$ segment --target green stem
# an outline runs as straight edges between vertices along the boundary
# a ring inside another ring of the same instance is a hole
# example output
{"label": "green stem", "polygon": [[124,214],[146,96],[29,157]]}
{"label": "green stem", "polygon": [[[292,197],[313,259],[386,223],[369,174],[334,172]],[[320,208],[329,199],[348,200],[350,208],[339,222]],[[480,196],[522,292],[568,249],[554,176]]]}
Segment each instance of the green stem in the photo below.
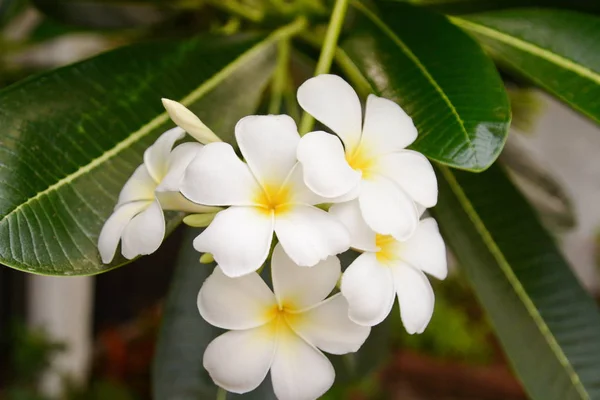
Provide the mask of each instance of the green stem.
{"label": "green stem", "polygon": [[239,16],[253,22],[261,22],[264,17],[264,13],[262,9],[258,7],[253,7],[243,4],[238,1],[234,0],[206,0],[208,3],[225,11]]}
{"label": "green stem", "polygon": [[226,400],[227,396],[227,391],[220,387],[219,386],[217,393],[216,400]]}
{"label": "green stem", "polygon": [[281,40],[278,44],[278,56],[276,70],[274,74],[271,89],[271,97],[268,112],[270,114],[276,114],[280,112],[283,95],[284,91],[285,91],[288,77],[288,71],[290,48],[290,43],[288,38]]}
{"label": "green stem", "polygon": [[[348,6],[349,0],[336,0],[336,1],[327,30],[315,72],[315,76],[329,72],[335,53],[340,32],[342,28]],[[300,131],[301,135],[305,134],[311,130],[314,125],[314,118],[309,114],[304,112],[300,125]]]}
{"label": "green stem", "polygon": [[[354,88],[361,97],[365,97],[372,92],[372,87],[365,77],[358,68],[348,56],[344,50],[338,47],[335,52],[334,58],[337,64],[343,72],[345,77],[351,82]],[[322,35],[318,35],[314,33],[306,31],[304,31],[298,36],[302,41],[313,47],[318,49],[321,48],[323,41]]]}

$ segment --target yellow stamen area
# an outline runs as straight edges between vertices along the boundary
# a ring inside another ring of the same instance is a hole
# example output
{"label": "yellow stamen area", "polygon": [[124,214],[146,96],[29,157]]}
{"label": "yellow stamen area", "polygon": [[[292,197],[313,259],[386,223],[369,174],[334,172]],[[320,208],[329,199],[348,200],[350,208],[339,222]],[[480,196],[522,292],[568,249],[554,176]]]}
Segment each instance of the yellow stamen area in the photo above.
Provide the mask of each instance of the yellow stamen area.
{"label": "yellow stamen area", "polygon": [[296,313],[291,307],[284,305],[281,306],[275,305],[266,310],[266,318],[272,321],[266,325],[265,334],[272,336],[277,335],[281,336],[280,334],[285,331],[293,330],[292,326],[296,327],[300,324],[306,322],[303,313]]}
{"label": "yellow stamen area", "polygon": [[399,260],[399,252],[401,243],[399,242],[390,235],[384,235],[376,234],[376,245],[380,250],[376,253],[376,257],[379,262],[383,264],[388,264],[394,261]]}
{"label": "yellow stamen area", "polygon": [[367,178],[374,173],[374,171],[376,164],[376,159],[367,148],[364,144],[360,144],[362,145],[357,146],[355,150],[346,153],[345,157],[347,161],[351,168],[357,171],[361,171],[363,178]]}
{"label": "yellow stamen area", "polygon": [[264,213],[270,215],[273,211],[277,216],[290,210],[291,193],[291,189],[289,185],[284,185],[280,186],[267,184],[263,184],[262,188],[255,195],[254,200],[259,206],[259,207]]}

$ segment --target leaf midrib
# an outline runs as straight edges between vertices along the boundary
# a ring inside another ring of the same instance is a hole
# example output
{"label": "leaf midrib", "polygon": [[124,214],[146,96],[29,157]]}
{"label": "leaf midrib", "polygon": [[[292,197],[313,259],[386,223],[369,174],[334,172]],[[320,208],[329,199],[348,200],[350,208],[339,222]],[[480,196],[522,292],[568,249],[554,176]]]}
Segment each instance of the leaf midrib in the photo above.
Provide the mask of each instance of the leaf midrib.
{"label": "leaf midrib", "polygon": [[[74,171],[38,193],[21,203],[12,210],[3,216],[0,220],[0,225],[26,206],[47,195],[65,186],[67,186],[73,181],[86,174],[129,147],[136,142],[164,123],[168,121],[169,117],[166,111],[164,111],[125,139],[87,164]],[[297,23],[293,23],[274,32],[268,36],[262,41],[252,47],[195,89],[180,101],[184,105],[189,105],[214,88],[237,70],[238,66],[244,63],[247,59],[251,58],[265,47],[269,46],[273,42],[290,35],[299,28]]]}
{"label": "leaf midrib", "polygon": [[512,35],[484,25],[458,17],[449,17],[450,21],[457,25],[469,30],[499,41],[513,47],[534,55],[590,80],[596,84],[600,84],[600,73],[590,69],[568,58],[542,47],[537,45],[530,41],[525,40]]}
{"label": "leaf midrib", "polygon": [[482,220],[464,192],[450,169],[444,166],[439,166],[439,168],[459,202],[480,235],[484,243],[500,267],[501,270],[538,328],[542,336],[563,367],[572,384],[575,388],[583,400],[589,400],[590,397],[582,383],[578,374],[573,367],[571,363],[542,317],[534,303],[525,290],[506,259]]}
{"label": "leaf midrib", "polygon": [[408,58],[414,62],[417,67],[438,93],[449,108],[457,121],[465,137],[469,147],[471,148],[476,165],[480,165],[477,159],[477,153],[474,145],[465,127],[464,122],[460,116],[454,105],[444,92],[438,83],[429,72],[419,59],[401,39],[376,15],[366,7],[358,0],[354,0],[352,4],[376,25],[395,43]]}

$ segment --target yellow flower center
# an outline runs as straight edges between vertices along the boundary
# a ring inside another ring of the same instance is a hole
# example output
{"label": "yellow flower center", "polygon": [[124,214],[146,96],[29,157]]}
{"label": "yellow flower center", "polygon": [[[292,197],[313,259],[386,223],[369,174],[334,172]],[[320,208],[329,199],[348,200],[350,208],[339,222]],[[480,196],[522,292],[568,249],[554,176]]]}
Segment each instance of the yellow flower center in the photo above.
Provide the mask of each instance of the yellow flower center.
{"label": "yellow flower center", "polygon": [[399,242],[390,235],[384,235],[376,234],[376,245],[379,249],[376,254],[376,257],[379,262],[383,264],[389,264],[400,259],[399,255],[400,251],[401,243]]}
{"label": "yellow flower center", "polygon": [[293,326],[297,326],[302,323],[304,323],[304,313],[297,313],[293,311],[293,308],[285,304],[281,306],[275,305],[266,310],[266,318],[271,321],[266,325],[267,327],[266,333],[269,335],[275,335],[283,330],[285,331],[289,330]]}
{"label": "yellow flower center", "polygon": [[289,185],[276,186],[268,184],[264,184],[262,188],[259,189],[255,196],[254,200],[259,206],[260,210],[269,215],[273,212],[279,215],[290,210],[291,192]]}
{"label": "yellow flower center", "polygon": [[357,146],[355,150],[351,151],[347,151],[345,155],[346,160],[352,169],[357,171],[361,171],[363,178],[369,178],[374,172],[376,164],[376,160],[375,158],[364,144],[362,144]]}

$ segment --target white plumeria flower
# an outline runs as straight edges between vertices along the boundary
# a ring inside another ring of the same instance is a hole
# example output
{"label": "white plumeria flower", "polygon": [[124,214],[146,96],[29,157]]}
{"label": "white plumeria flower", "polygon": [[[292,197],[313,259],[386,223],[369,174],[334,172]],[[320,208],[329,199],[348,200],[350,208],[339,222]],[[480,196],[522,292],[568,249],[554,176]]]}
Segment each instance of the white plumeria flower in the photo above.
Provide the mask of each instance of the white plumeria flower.
{"label": "white plumeria flower", "polygon": [[297,156],[304,169],[304,178],[308,187],[320,196],[331,198],[340,196],[359,197],[357,203],[367,223],[374,231],[403,240],[411,236],[418,224],[417,204],[428,208],[437,204],[437,181],[432,166],[421,153],[404,149],[417,138],[417,131],[410,117],[395,102],[372,95],[368,96],[363,125],[360,100],[352,87],[341,78],[334,75],[320,75],[306,81],[298,90],[298,100],[303,109],[336,133],[341,140],[323,131],[311,132],[303,137],[298,148]]}
{"label": "white plumeria flower", "polygon": [[225,274],[230,277],[237,277],[256,271],[265,261],[269,253],[274,231],[285,251],[296,264],[303,266],[312,266],[332,255],[348,250],[350,240],[348,231],[335,217],[314,206],[325,201],[310,191],[304,183],[301,168],[296,159],[296,150],[300,138],[294,120],[287,115],[245,116],[235,127],[236,140],[247,163],[242,162],[236,155],[232,146],[226,143],[211,143],[206,145],[188,167],[181,186],[181,191],[188,199],[199,204],[232,207],[218,213],[212,223],[194,241],[194,248],[199,251],[211,253]]}
{"label": "white plumeria flower", "polygon": [[205,351],[203,364],[216,384],[230,392],[245,393],[254,389],[263,381],[270,369],[272,385],[279,400],[303,400],[316,399],[327,391],[334,382],[335,372],[329,360],[320,350],[333,354],[344,354],[357,351],[369,335],[370,328],[358,325],[349,320],[347,302],[339,293],[326,299],[334,288],[341,272],[339,260],[333,255],[313,268],[298,267],[286,254],[278,244],[273,253],[271,270],[274,294],[256,272],[239,278],[228,278],[218,267],[204,283],[198,295],[198,307],[203,318],[212,325],[230,330],[210,343]]}
{"label": "white plumeria flower", "polygon": [[164,133],[144,152],[144,163],[137,168],[124,186],[119,196],[118,202],[113,213],[105,223],[99,236],[98,243],[99,252],[103,263],[110,263],[113,259],[120,240],[122,255],[129,260],[141,255],[150,254],[157,250],[165,236],[165,221],[163,210],[173,210],[189,212],[214,212],[216,208],[197,205],[185,199],[179,192],[179,185],[186,167],[202,147],[200,143],[184,143],[172,150],[174,143],[186,135],[182,128],[176,127]]}
{"label": "white plumeria flower", "polygon": [[445,246],[436,222],[433,218],[426,218],[420,221],[413,236],[406,241],[398,241],[391,236],[377,234],[367,226],[354,202],[359,200],[332,206],[330,212],[338,217],[348,228],[351,234],[351,247],[364,251],[344,272],[341,282],[341,291],[349,304],[349,318],[358,324],[372,326],[382,322],[390,312],[394,303],[394,296],[398,297],[402,322],[409,334],[422,333],[430,321],[434,307],[434,292],[424,272],[442,280],[447,276],[447,264]]}

